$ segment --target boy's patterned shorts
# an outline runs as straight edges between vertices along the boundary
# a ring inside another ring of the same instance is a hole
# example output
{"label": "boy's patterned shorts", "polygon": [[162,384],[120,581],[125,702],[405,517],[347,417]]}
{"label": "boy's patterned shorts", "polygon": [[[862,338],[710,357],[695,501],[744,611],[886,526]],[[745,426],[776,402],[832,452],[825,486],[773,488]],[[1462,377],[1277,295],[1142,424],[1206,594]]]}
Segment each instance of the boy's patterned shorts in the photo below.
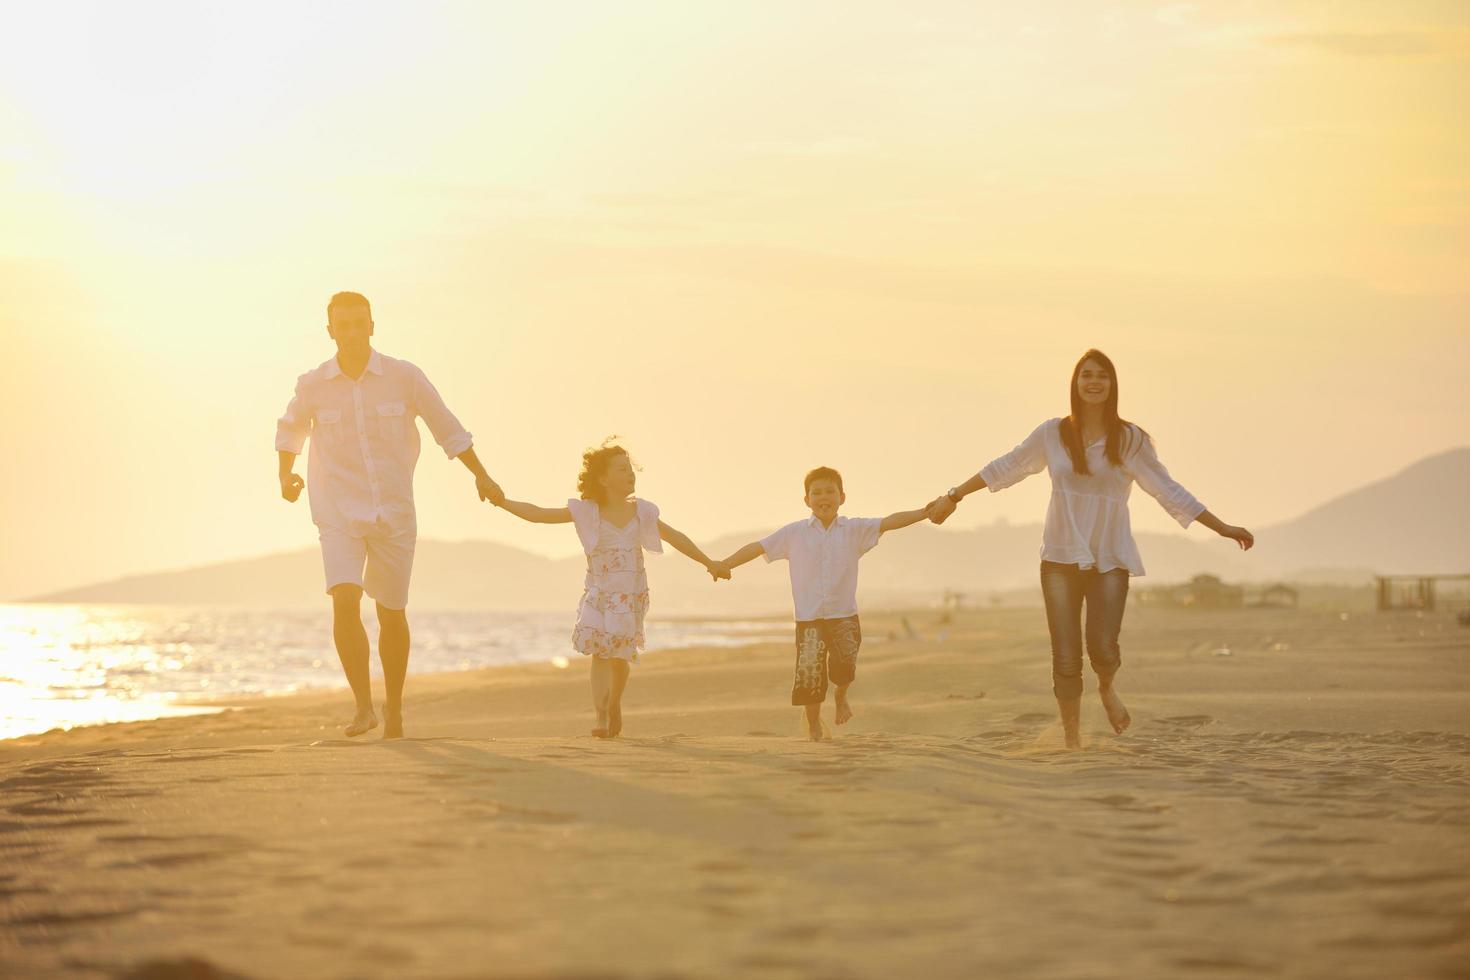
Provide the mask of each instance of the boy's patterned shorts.
{"label": "boy's patterned shorts", "polygon": [[838,686],[846,686],[854,681],[861,636],[859,617],[850,617],[800,622],[795,623],[797,656],[791,702],[794,706],[824,703],[829,681]]}

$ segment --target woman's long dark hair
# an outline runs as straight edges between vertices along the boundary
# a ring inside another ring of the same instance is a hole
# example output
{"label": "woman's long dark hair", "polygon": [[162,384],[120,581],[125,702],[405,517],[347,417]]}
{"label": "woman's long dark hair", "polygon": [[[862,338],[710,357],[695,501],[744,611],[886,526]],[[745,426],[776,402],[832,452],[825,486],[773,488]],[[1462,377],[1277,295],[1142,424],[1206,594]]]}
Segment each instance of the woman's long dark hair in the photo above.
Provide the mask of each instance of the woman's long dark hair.
{"label": "woman's long dark hair", "polygon": [[1142,428],[1119,417],[1118,409],[1119,387],[1117,372],[1111,359],[1099,350],[1089,349],[1077,361],[1072,373],[1069,389],[1071,414],[1062,422],[1060,433],[1063,444],[1071,460],[1075,472],[1080,475],[1090,475],[1081,433],[1082,402],[1078,389],[1078,378],[1085,362],[1093,360],[1107,370],[1111,381],[1108,396],[1102,410],[1106,438],[1105,453],[1108,460],[1113,466],[1121,466],[1124,457],[1149,436]]}

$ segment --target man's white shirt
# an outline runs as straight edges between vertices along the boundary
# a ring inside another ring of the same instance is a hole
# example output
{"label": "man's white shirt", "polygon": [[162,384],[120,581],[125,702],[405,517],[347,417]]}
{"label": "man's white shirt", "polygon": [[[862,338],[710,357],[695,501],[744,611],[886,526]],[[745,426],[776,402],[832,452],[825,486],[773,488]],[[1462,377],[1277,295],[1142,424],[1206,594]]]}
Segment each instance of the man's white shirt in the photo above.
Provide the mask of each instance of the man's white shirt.
{"label": "man's white shirt", "polygon": [[789,560],[795,619],[799,622],[857,616],[856,596],[859,558],[879,542],[882,518],[849,518],[839,515],[828,528],[814,515],[780,528],[760,541],[766,562],[783,559]]}
{"label": "man's white shirt", "polygon": [[294,394],[277,426],[276,449],[299,454],[310,437],[307,482],[312,519],[319,526],[356,535],[385,530],[395,533],[416,528],[412,478],[421,447],[415,417],[423,418],[434,439],[450,459],[472,448],[473,438],[450,411],[423,372],[413,364],[373,351],[361,377],[355,381],[343,373],[335,357],[299,377]]}

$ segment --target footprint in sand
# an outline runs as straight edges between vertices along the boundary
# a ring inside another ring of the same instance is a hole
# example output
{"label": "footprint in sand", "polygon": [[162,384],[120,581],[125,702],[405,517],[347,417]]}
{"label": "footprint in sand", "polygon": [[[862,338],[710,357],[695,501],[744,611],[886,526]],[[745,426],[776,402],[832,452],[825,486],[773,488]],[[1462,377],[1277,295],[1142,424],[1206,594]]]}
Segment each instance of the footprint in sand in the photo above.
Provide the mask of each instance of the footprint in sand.
{"label": "footprint in sand", "polygon": [[1160,813],[1170,809],[1169,805],[1148,803],[1126,794],[1110,794],[1112,795],[1082,798],[1088,801],[1102,804],[1117,809],[1131,812],[1146,813]]}
{"label": "footprint in sand", "polygon": [[1181,729],[1197,729],[1213,723],[1215,719],[1208,715],[1185,715],[1160,718],[1154,720],[1154,724],[1161,724]]}
{"label": "footprint in sand", "polygon": [[805,943],[829,933],[829,927],[819,922],[795,922],[766,932],[767,938],[775,942]]}
{"label": "footprint in sand", "polygon": [[707,900],[703,907],[708,914],[721,918],[743,918],[744,914],[739,908],[728,903],[759,893],[761,886],[745,877],[750,868],[749,864],[736,860],[715,859],[694,865],[694,870],[710,877],[701,881],[698,890]]}
{"label": "footprint in sand", "polygon": [[48,889],[39,886],[13,885],[5,883],[0,883],[0,899],[9,899],[22,896],[48,894]]}
{"label": "footprint in sand", "polygon": [[738,965],[747,969],[756,970],[793,971],[800,975],[812,975],[814,963],[808,959],[796,958],[766,953],[747,956],[737,961]]}
{"label": "footprint in sand", "polygon": [[95,924],[132,916],[138,914],[139,908],[128,908],[117,910],[82,910],[70,912],[42,912],[12,917],[8,921],[10,925],[51,927]]}
{"label": "footprint in sand", "polygon": [[736,873],[743,872],[749,869],[749,864],[734,860],[712,860],[703,862],[694,866],[696,871],[707,873]]}

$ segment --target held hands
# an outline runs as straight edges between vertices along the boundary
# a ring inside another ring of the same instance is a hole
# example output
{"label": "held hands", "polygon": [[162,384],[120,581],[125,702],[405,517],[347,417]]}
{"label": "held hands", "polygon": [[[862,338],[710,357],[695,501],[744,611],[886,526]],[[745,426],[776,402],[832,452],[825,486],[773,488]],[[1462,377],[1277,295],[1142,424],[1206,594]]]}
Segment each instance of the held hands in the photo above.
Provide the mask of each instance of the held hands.
{"label": "held hands", "polygon": [[943,524],[946,519],[955,512],[957,505],[948,495],[941,495],[929,503],[926,507],[926,516],[933,523],[937,525]]}
{"label": "held hands", "polygon": [[713,581],[728,580],[732,579],[732,573],[730,567],[725,562],[717,561],[711,561],[705,566],[711,575]]}
{"label": "held hands", "polygon": [[302,490],[305,485],[303,479],[297,474],[291,473],[280,476],[280,486],[282,498],[289,502],[295,502],[299,497]]}
{"label": "held hands", "polygon": [[480,501],[490,501],[496,507],[502,506],[506,498],[505,494],[496,482],[487,475],[476,475],[476,488]]}

